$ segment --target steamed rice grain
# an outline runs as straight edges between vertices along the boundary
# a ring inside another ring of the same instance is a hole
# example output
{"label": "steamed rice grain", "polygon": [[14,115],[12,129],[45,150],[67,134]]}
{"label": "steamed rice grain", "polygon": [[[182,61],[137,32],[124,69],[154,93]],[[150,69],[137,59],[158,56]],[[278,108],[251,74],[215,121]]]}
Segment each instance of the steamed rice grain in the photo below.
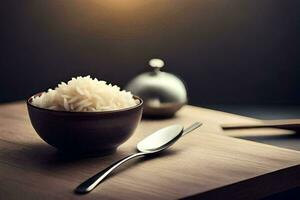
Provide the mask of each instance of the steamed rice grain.
{"label": "steamed rice grain", "polygon": [[90,112],[105,111],[121,109],[130,107],[136,105],[138,102],[134,99],[132,94],[124,90],[121,91],[119,87],[115,85],[108,84],[104,81],[99,81],[95,78],[94,80],[89,76],[83,77],[79,76],[78,78],[73,78],[66,83],[63,82],[57,86],[54,90],[50,89],[46,92],[42,93],[42,95],[34,97],[32,100],[32,104],[38,107],[57,110],[80,112]]}

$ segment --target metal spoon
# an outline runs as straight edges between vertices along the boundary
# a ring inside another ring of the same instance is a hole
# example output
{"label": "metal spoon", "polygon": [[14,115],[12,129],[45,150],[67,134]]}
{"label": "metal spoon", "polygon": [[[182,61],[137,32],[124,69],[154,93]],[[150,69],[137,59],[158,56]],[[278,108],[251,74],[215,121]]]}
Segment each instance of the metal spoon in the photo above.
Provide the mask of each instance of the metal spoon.
{"label": "metal spoon", "polygon": [[175,125],[169,126],[159,130],[148,136],[137,144],[138,153],[128,156],[114,163],[105,169],[96,174],[79,185],[75,190],[76,193],[87,193],[94,189],[97,185],[101,182],[114,170],[122,164],[134,158],[160,152],[166,149],[176,142],[181,136],[186,134],[192,131],[201,126],[200,122],[196,122],[185,130],[183,130],[183,126],[179,125]]}

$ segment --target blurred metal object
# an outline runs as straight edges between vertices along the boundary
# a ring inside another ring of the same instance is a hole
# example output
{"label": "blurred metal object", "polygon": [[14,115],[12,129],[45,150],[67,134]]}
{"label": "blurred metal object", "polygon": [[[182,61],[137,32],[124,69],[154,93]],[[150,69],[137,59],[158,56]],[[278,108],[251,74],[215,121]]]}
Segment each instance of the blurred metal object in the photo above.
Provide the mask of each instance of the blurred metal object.
{"label": "blurred metal object", "polygon": [[130,91],[134,94],[140,97],[144,100],[144,116],[155,117],[170,117],[174,115],[181,107],[187,103],[187,93],[186,88],[181,80],[177,77],[171,73],[163,72],[160,70],[164,65],[164,61],[160,59],[150,59],[149,64],[153,69],[152,71],[143,73],[139,75],[128,83],[126,90]]}

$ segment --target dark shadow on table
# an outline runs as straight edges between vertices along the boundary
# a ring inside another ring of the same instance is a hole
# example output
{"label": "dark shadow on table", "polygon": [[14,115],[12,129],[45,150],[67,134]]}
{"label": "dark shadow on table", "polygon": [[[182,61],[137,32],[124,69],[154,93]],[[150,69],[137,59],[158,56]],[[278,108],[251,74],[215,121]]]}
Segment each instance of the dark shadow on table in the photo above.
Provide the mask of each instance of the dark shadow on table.
{"label": "dark shadow on table", "polygon": [[[24,159],[14,160],[14,162],[19,162],[19,164],[28,167],[32,170],[61,171],[59,170],[78,170],[82,167],[85,168],[89,168],[93,169],[96,173],[122,158],[129,155],[135,151],[129,152],[122,150],[118,150],[113,154],[108,155],[104,156],[96,156],[96,154],[92,156],[79,156],[66,153],[59,152],[54,148],[46,144],[39,143],[37,144],[27,144],[21,148],[12,150],[6,154],[7,156],[7,160],[15,158],[11,155],[16,155],[20,156]],[[137,166],[141,164],[146,165],[148,161],[158,159],[165,157],[175,156],[179,153],[185,150],[171,148],[164,151],[158,154],[146,156],[144,157],[136,158],[121,166],[111,176],[117,173],[121,173],[127,169],[131,167]],[[91,176],[94,174],[90,174]]]}
{"label": "dark shadow on table", "polygon": [[280,147],[296,150],[300,151],[300,133],[290,133],[292,134],[284,135],[277,135],[271,136],[273,135],[249,136],[241,136],[237,137],[237,138],[249,140],[262,143],[268,144]]}

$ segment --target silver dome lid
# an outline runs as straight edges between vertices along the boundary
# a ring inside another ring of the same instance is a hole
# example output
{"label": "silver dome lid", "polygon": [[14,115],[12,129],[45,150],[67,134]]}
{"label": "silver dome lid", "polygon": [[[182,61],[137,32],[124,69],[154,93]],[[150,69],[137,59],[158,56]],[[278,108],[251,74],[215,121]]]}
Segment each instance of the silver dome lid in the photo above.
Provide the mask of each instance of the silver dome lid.
{"label": "silver dome lid", "polygon": [[126,87],[126,90],[131,91],[135,95],[141,97],[144,101],[144,116],[161,117],[169,117],[174,115],[187,101],[187,93],[186,88],[182,81],[176,76],[170,73],[162,72],[161,69],[164,65],[164,61],[160,59],[151,59],[148,64],[153,68],[152,71],[143,73],[139,75],[129,82]]}

